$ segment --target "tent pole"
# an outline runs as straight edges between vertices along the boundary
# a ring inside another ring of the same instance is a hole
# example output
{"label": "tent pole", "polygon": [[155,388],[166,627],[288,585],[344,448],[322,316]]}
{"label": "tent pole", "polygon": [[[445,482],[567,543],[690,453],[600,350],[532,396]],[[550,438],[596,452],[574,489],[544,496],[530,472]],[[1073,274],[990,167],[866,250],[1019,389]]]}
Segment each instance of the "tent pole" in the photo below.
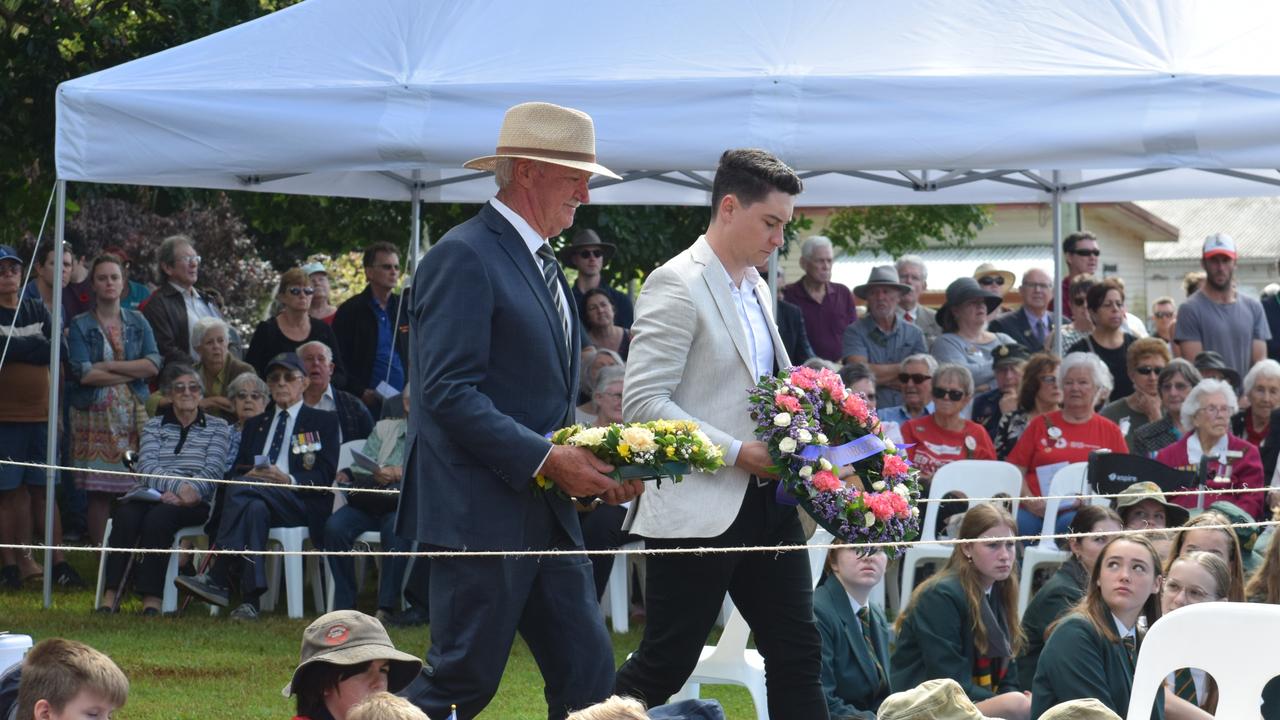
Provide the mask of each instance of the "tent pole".
{"label": "tent pole", "polygon": [[54,259],[53,299],[51,317],[51,346],[46,465],[51,466],[46,469],[45,502],[45,542],[43,586],[43,608],[48,609],[52,605],[53,539],[56,471],[51,467],[57,464],[58,452],[58,430],[62,326],[62,258],[64,254],[64,241],[66,198],[66,180],[58,180],[56,184],[56,213]]}
{"label": "tent pole", "polygon": [[413,276],[420,253],[421,237],[421,170],[414,170],[412,174],[413,182],[411,189],[411,224],[410,260],[408,269],[410,277]]}
{"label": "tent pole", "polygon": [[1063,304],[1064,300],[1062,289],[1062,256],[1060,251],[1062,239],[1062,216],[1060,171],[1054,170],[1052,174],[1053,182],[1052,201],[1053,230],[1052,253],[1054,260],[1054,322],[1056,327],[1054,352],[1058,357],[1062,357],[1063,347]]}

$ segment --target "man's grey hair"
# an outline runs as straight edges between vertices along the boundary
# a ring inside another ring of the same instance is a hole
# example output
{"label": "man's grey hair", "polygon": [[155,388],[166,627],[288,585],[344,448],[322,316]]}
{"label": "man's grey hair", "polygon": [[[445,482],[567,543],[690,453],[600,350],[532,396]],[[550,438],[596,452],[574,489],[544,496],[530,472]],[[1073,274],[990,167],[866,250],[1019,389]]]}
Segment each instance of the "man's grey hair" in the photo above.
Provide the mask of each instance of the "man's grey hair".
{"label": "man's grey hair", "polygon": [[228,384],[226,394],[228,397],[233,396],[242,390],[251,391],[256,391],[265,395],[269,395],[269,389],[266,383],[255,372],[247,371],[242,373],[235,378]]}
{"label": "man's grey hair", "polygon": [[229,343],[230,337],[229,325],[222,319],[214,317],[202,317],[196,321],[191,331],[191,342],[192,346],[197,346],[201,344],[205,336],[210,330],[217,329],[221,329],[226,336]]}
{"label": "man's grey hair", "polygon": [[936,388],[939,382],[949,378],[957,380],[965,390],[966,396],[972,396],[974,391],[974,383],[973,376],[970,370],[965,366],[953,363],[945,363],[938,366],[936,370],[932,372],[933,376],[934,387]]}
{"label": "man's grey hair", "polygon": [[905,357],[900,363],[900,368],[904,373],[908,364],[919,363],[925,364],[931,376],[937,371],[939,365],[936,359],[933,355],[926,353],[917,353]]}
{"label": "man's grey hair", "polygon": [[924,260],[921,256],[913,254],[908,254],[900,257],[895,264],[895,269],[900,273],[905,266],[912,266],[919,269],[923,279],[927,281],[927,267]]}
{"label": "man's grey hair", "polygon": [[305,350],[317,347],[321,349],[325,355],[326,361],[333,362],[333,353],[331,348],[326,344],[318,340],[314,340],[304,343],[296,348],[296,354],[300,357]]}
{"label": "man's grey hair", "polygon": [[1223,380],[1211,378],[1207,378],[1202,380],[1190,391],[1180,409],[1181,420],[1184,427],[1190,427],[1196,413],[1203,407],[1204,400],[1208,395],[1220,394],[1229,408],[1229,414],[1234,415],[1238,410],[1238,403],[1234,389],[1230,384]]}
{"label": "man's grey hair", "polygon": [[500,190],[504,189],[509,185],[513,178],[516,158],[504,157],[496,158],[493,172],[495,183]]}
{"label": "man's grey hair", "polygon": [[186,245],[195,249],[195,244],[191,238],[184,234],[178,234],[164,238],[158,250],[158,261],[161,266],[162,274],[167,275],[168,273],[163,271],[164,266],[174,266],[177,248],[182,245]]}
{"label": "man's grey hair", "polygon": [[1109,394],[1115,386],[1112,374],[1103,361],[1095,354],[1088,352],[1073,352],[1066,355],[1059,366],[1057,373],[1059,387],[1065,387],[1064,381],[1069,371],[1078,368],[1085,368],[1090,372],[1091,378],[1097,389],[1094,401]]}
{"label": "man's grey hair", "polygon": [[827,237],[819,235],[814,235],[804,240],[801,249],[801,259],[810,259],[816,251],[823,248],[834,251],[832,241]]}

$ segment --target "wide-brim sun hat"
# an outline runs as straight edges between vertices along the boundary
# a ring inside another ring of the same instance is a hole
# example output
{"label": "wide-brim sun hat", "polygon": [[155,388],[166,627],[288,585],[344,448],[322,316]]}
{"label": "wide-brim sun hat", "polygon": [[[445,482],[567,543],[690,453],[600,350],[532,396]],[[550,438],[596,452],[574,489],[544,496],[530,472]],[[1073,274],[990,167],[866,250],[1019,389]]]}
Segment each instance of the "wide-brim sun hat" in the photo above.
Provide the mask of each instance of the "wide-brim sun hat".
{"label": "wide-brim sun hat", "polygon": [[579,251],[586,248],[599,247],[603,252],[603,260],[606,265],[617,249],[614,244],[603,241],[595,231],[585,227],[575,232],[570,243],[561,249],[558,254],[560,260],[567,263],[571,261],[572,257]]}
{"label": "wide-brim sun hat", "polygon": [[873,287],[888,287],[896,289],[905,294],[911,292],[914,288],[904,283],[900,282],[896,267],[889,265],[873,267],[867,282],[854,288],[852,294],[861,299],[867,299],[867,292]]}
{"label": "wide-brim sun hat", "polygon": [[545,162],[581,170],[619,180],[623,178],[596,162],[594,125],[591,117],[583,111],[543,102],[529,102],[514,106],[506,112],[502,124],[495,153],[466,161],[465,168],[492,172],[499,158],[520,158]]}
{"label": "wide-brim sun hat", "polygon": [[976,707],[956,681],[950,678],[928,680],[913,688],[889,695],[881,704],[877,716],[878,720],[989,720]]}
{"label": "wide-brim sun hat", "polygon": [[384,659],[389,664],[388,691],[395,694],[409,685],[421,670],[423,663],[419,658],[396,649],[383,626],[376,618],[354,610],[341,610],[325,614],[311,623],[304,632],[301,645],[300,662],[287,685],[282,690],[282,696],[288,697],[294,694],[307,669],[317,663],[325,663],[338,666],[351,666]]}
{"label": "wide-brim sun hat", "polygon": [[1040,720],[1121,720],[1120,716],[1094,697],[1068,701],[1055,705],[1040,716]]}
{"label": "wide-brim sun hat", "polygon": [[1116,501],[1116,508],[1118,512],[1146,500],[1153,500],[1166,508],[1166,527],[1177,527],[1186,523],[1190,516],[1188,509],[1168,501],[1161,489],[1156,483],[1149,481],[1142,481],[1130,485],[1121,492]]}
{"label": "wide-brim sun hat", "polygon": [[985,290],[978,284],[977,280],[971,277],[960,277],[953,281],[946,289],[944,304],[939,308],[936,317],[940,324],[951,318],[955,307],[975,299],[983,299],[988,313],[995,311],[1001,304],[1000,296]]}
{"label": "wide-brim sun hat", "polygon": [[973,275],[975,280],[979,280],[983,277],[992,276],[1001,276],[1004,280],[1003,287],[1007,290],[1011,289],[1016,280],[1016,276],[1011,271],[998,269],[991,263],[982,263],[975,271]]}

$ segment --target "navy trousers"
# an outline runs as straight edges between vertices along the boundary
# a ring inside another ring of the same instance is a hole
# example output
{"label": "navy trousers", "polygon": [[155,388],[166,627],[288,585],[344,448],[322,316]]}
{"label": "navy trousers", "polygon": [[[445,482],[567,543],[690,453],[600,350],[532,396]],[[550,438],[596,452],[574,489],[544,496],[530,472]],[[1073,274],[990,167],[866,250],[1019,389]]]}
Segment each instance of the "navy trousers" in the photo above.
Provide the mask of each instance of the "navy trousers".
{"label": "navy trousers", "polygon": [[[388,551],[400,551],[409,549],[412,543],[397,536],[394,531],[396,511],[374,515],[350,505],[345,505],[327,519],[324,532],[324,549],[346,554],[352,550],[357,537],[365,532],[377,530],[381,533],[381,549]],[[408,556],[387,556],[382,558],[379,581],[378,608],[385,610],[399,610],[401,593]],[[348,554],[327,556],[334,580],[334,609],[354,609],[357,596],[354,558]]]}
{"label": "navy trousers", "polygon": [[[244,486],[231,486],[225,496],[217,536],[217,542],[221,549],[259,551],[266,550],[268,534],[271,527],[309,526],[307,509],[300,491],[283,488]],[[265,556],[251,554],[241,557],[241,593],[246,602],[253,602],[267,587]],[[230,574],[227,556],[220,556],[211,573],[216,582],[226,585]]]}

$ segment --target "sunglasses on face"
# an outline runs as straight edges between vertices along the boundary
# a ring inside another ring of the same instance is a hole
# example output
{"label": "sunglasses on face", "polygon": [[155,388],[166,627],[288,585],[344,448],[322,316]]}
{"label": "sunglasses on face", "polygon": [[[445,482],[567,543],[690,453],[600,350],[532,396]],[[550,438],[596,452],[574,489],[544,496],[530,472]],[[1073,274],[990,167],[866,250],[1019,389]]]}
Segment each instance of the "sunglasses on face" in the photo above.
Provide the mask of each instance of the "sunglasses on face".
{"label": "sunglasses on face", "polygon": [[314,288],[308,287],[289,287],[288,292],[294,296],[302,296],[300,295],[312,296],[315,292]]}
{"label": "sunglasses on face", "polygon": [[1084,306],[1087,300],[1086,296],[1081,296],[1070,299],[1073,306]]}
{"label": "sunglasses on face", "polygon": [[198,394],[203,391],[198,383],[175,383],[170,386],[171,394],[175,395],[188,393],[193,394]]}
{"label": "sunglasses on face", "polygon": [[22,266],[15,262],[4,262],[0,264],[0,275],[7,275],[9,274],[20,275],[22,270]]}
{"label": "sunglasses on face", "polygon": [[265,377],[268,384],[286,383],[296,381],[301,377],[299,374],[292,372],[274,372]]}
{"label": "sunglasses on face", "polygon": [[931,375],[917,374],[899,373],[898,378],[899,382],[903,384],[913,383],[919,385],[931,380]]}
{"label": "sunglasses on face", "polygon": [[1099,257],[1101,253],[1100,250],[1094,249],[1090,250],[1086,249],[1084,250],[1076,250],[1072,251],[1073,254],[1082,257]]}
{"label": "sunglasses on face", "polygon": [[236,393],[233,397],[237,400],[245,401],[246,400],[261,400],[265,399],[265,395],[263,393],[255,392],[248,392],[242,391]]}
{"label": "sunglasses on face", "polygon": [[1144,376],[1156,375],[1164,368],[1161,366],[1149,366],[1145,365],[1143,366],[1139,366],[1135,368],[1135,372]]}
{"label": "sunglasses on face", "polygon": [[1170,311],[1158,311],[1154,313],[1154,317],[1158,319],[1167,319],[1173,317],[1174,313]]}
{"label": "sunglasses on face", "polygon": [[601,258],[605,255],[602,249],[586,249],[578,252],[577,254],[579,258],[587,259],[588,258]]}
{"label": "sunglasses on face", "polygon": [[954,402],[958,402],[964,399],[966,395],[964,391],[956,389],[947,389],[934,387],[932,391],[932,396],[936,399],[946,399]]}
{"label": "sunglasses on face", "polygon": [[979,279],[979,284],[986,286],[1002,286],[1005,284],[1005,280],[1003,276],[987,276]]}
{"label": "sunglasses on face", "polygon": [[1039,379],[1042,384],[1054,385],[1055,387],[1057,384],[1057,379],[1056,375],[1051,374],[1047,374],[1040,377]]}
{"label": "sunglasses on face", "polygon": [[1188,391],[1191,387],[1188,383],[1175,382],[1173,383],[1167,383],[1160,387],[1162,391]]}

